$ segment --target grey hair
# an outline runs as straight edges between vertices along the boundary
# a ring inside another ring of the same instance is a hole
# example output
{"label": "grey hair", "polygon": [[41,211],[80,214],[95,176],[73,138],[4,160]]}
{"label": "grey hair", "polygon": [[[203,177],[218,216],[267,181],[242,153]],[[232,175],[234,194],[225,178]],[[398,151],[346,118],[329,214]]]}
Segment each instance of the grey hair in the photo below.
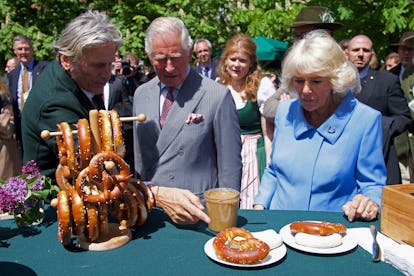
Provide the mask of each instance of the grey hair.
{"label": "grey hair", "polygon": [[31,39],[24,35],[20,34],[18,35],[16,35],[13,39],[13,45],[14,43],[14,42],[18,41],[27,42],[32,49],[33,47],[33,45]]}
{"label": "grey hair", "polygon": [[322,77],[328,77],[332,86],[334,99],[339,102],[343,99],[350,89],[355,94],[359,93],[361,89],[359,75],[358,71],[352,62],[348,61],[343,51],[334,39],[324,30],[315,30],[310,32],[301,40],[290,49],[282,64],[281,89],[286,91],[295,92],[293,86],[292,79],[294,75],[298,73],[303,74],[315,74]]}
{"label": "grey hair", "polygon": [[203,42],[205,42],[210,50],[212,50],[212,46],[211,42],[208,39],[203,38],[196,40],[197,41],[193,44],[195,45],[194,49],[194,53],[195,52],[197,51],[196,46],[197,48],[198,43]]}
{"label": "grey hair", "polygon": [[122,36],[120,32],[114,24],[110,23],[107,15],[98,11],[89,10],[72,20],[62,31],[59,39],[54,44],[54,48],[57,54],[69,57],[75,62],[79,60],[83,55],[83,51],[88,48],[101,45],[110,42],[114,42],[118,50],[122,44]]}
{"label": "grey hair", "polygon": [[146,32],[145,41],[145,50],[148,56],[151,57],[152,51],[152,43],[153,39],[158,38],[165,38],[171,35],[180,35],[181,37],[182,46],[185,52],[188,53],[191,51],[192,44],[192,40],[190,36],[187,28],[181,20],[175,17],[158,17],[151,23]]}

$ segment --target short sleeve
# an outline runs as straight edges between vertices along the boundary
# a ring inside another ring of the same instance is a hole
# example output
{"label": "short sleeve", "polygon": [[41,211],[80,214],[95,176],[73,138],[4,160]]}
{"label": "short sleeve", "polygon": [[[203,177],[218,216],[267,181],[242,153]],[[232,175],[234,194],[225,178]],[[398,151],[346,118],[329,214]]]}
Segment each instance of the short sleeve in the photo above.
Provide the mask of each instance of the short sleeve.
{"label": "short sleeve", "polygon": [[272,81],[267,77],[263,77],[261,81],[260,85],[258,89],[257,96],[257,103],[259,107],[260,113],[264,112],[263,111],[264,102],[277,91]]}

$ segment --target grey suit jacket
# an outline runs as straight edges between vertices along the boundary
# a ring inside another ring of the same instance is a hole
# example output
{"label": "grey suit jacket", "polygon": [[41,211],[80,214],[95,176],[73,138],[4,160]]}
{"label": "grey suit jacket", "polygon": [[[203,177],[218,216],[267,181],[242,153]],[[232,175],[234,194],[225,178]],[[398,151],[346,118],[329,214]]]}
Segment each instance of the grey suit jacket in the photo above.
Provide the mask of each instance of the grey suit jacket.
{"label": "grey suit jacket", "polygon": [[[240,129],[234,101],[228,89],[210,79],[202,77],[193,70],[190,70],[189,74],[184,82],[161,131],[159,122],[160,106],[159,102],[161,90],[158,77],[140,86],[136,91],[134,98],[133,115],[143,113],[148,117],[145,123],[134,122],[134,142],[135,168],[142,180],[151,181],[156,185],[188,189],[201,198],[204,191],[214,187],[230,187],[240,191],[242,163],[241,158],[241,148]],[[190,113],[203,114],[203,120],[188,124],[184,123]]]}

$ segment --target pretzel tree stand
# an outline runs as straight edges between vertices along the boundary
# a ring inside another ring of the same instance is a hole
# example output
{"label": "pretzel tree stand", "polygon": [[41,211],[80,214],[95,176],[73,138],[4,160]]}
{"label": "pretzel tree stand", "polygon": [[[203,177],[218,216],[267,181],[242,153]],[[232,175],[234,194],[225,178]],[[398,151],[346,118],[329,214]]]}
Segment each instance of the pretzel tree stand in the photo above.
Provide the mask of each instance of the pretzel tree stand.
{"label": "pretzel tree stand", "polygon": [[[124,245],[130,241],[132,236],[130,228],[145,223],[147,216],[154,204],[154,199],[150,189],[139,180],[132,180],[129,166],[123,159],[125,152],[120,126],[121,122],[136,120],[143,122],[146,118],[142,114],[136,117],[119,118],[117,111],[91,110],[88,119],[80,119],[75,130],[71,129],[68,123],[63,122],[58,124],[58,130],[53,132],[46,130],[42,131],[41,136],[44,140],[55,136],[59,152],[59,164],[56,170],[56,181],[60,189],[57,198],[52,200],[51,206],[57,208],[58,230],[58,238],[61,243],[66,246],[73,243],[73,236],[76,236],[76,246],[84,250],[95,251],[101,251],[113,249]],[[73,135],[78,135],[78,145],[75,150]],[[108,221],[108,214],[119,222],[119,224]]]}
{"label": "pretzel tree stand", "polygon": [[131,230],[127,228],[124,229],[117,224],[111,222],[108,226],[108,234],[100,235],[97,240],[93,241],[93,242],[85,240],[79,239],[77,241],[77,246],[84,250],[93,251],[104,251],[117,248],[122,246],[126,244],[130,241],[132,236],[131,234]]}

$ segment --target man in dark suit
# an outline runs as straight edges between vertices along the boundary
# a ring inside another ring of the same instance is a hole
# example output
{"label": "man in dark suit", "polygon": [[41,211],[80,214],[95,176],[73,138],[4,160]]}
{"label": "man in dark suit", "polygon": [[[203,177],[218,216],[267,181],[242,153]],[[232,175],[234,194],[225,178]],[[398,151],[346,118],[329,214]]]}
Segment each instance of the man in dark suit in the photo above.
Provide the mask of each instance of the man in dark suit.
{"label": "man in dark suit", "polygon": [[[73,19],[63,30],[60,37],[55,43],[55,50],[57,54],[57,59],[48,65],[33,88],[23,110],[22,125],[22,134],[24,149],[24,162],[35,160],[44,175],[55,178],[55,171],[59,161],[57,147],[55,139],[44,140],[39,136],[42,130],[55,131],[57,123],[68,122],[71,126],[77,123],[80,118],[88,118],[89,110],[99,108],[98,104],[92,100],[96,94],[100,97],[103,106],[102,97],[103,90],[111,75],[111,68],[116,52],[122,44],[122,39],[118,29],[112,24],[108,22],[107,16],[96,11],[89,11]],[[80,43],[72,43],[81,40],[85,40]]]}
{"label": "man in dark suit", "polygon": [[[16,35],[13,40],[13,50],[16,56],[20,61],[20,65],[19,65],[7,75],[10,97],[13,109],[16,135],[16,139],[21,147],[21,112],[23,108],[31,89],[36,82],[41,73],[48,63],[47,61],[39,61],[34,58],[34,50],[31,39],[23,35]],[[26,75],[26,85],[25,82],[25,73]]]}
{"label": "man in dark suit", "polygon": [[137,88],[134,96],[133,115],[146,114],[147,120],[143,123],[134,123],[134,138],[135,168],[143,180],[153,182],[152,188],[157,206],[164,209],[174,222],[183,224],[194,223],[200,219],[208,223],[210,218],[203,212],[201,201],[206,190],[217,187],[227,187],[240,190],[242,165],[241,158],[241,143],[239,123],[234,102],[229,90],[220,84],[195,72],[190,66],[192,54],[192,41],[187,29],[180,19],[172,17],[161,17],[154,20],[147,30],[145,40],[145,50],[158,76]]}
{"label": "man in dark suit", "polygon": [[398,77],[390,73],[376,71],[371,69],[369,65],[372,56],[373,46],[371,39],[364,35],[357,35],[350,40],[348,47],[345,52],[351,62],[353,62],[359,71],[362,89],[360,94],[357,95],[357,99],[382,113],[383,139],[383,149],[384,157],[387,169],[387,184],[398,184],[402,182],[401,177],[396,150],[394,144],[394,138],[405,131],[409,126],[412,121],[407,102],[401,89]]}
{"label": "man in dark suit", "polygon": [[195,42],[194,47],[194,51],[196,55],[198,64],[194,68],[195,71],[200,74],[211,79],[216,80],[217,76],[216,68],[217,64],[211,59],[212,53],[212,46],[209,40],[205,39],[199,39]]}

